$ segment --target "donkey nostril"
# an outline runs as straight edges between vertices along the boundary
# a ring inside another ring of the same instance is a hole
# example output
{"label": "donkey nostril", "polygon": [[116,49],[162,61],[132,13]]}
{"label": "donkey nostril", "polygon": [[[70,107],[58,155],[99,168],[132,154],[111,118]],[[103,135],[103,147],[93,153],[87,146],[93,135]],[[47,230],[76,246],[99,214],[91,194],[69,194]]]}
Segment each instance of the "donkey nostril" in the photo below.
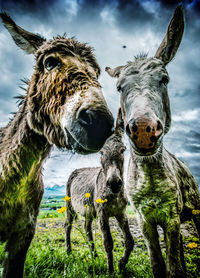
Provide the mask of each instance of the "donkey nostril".
{"label": "donkey nostril", "polygon": [[157,121],[157,130],[161,130],[162,129],[162,125],[160,121]]}
{"label": "donkey nostril", "polygon": [[78,119],[81,124],[86,125],[92,125],[93,121],[94,113],[92,110],[87,109],[85,110],[81,110],[78,116]]}
{"label": "donkey nostril", "polygon": [[149,133],[151,130],[150,126],[147,126],[146,131]]}
{"label": "donkey nostril", "polygon": [[156,136],[151,136],[150,138],[151,142],[156,142]]}
{"label": "donkey nostril", "polygon": [[135,123],[132,127],[132,131],[135,132],[139,129],[138,128],[136,124]]}
{"label": "donkey nostril", "polygon": [[131,135],[131,131],[130,130],[129,124],[127,124],[126,128],[126,132],[129,137]]}

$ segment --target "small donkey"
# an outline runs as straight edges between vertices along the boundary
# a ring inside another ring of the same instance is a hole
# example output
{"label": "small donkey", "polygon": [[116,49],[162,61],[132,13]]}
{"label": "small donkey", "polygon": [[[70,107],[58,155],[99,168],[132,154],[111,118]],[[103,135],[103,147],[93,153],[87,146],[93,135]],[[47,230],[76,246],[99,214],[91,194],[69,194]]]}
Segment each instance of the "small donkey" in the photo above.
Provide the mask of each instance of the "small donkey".
{"label": "small donkey", "polygon": [[[146,241],[150,256],[153,273],[155,278],[184,278],[186,275],[180,230],[180,223],[187,220],[193,219],[199,234],[200,234],[200,215],[196,215],[200,207],[200,201],[199,197],[198,186],[186,164],[167,151],[163,146],[163,136],[169,131],[171,120],[170,107],[167,90],[167,85],[169,78],[165,66],[173,59],[181,41],[184,28],[184,21],[182,7],[180,6],[176,8],[173,18],[170,23],[165,37],[153,58],[147,58],[146,56],[138,57],[132,62],[130,62],[125,66],[118,67],[114,69],[106,68],[107,72],[113,77],[118,77],[117,88],[121,95],[121,107],[125,130],[129,138],[131,149],[131,155],[128,168],[128,177],[127,188],[131,203],[138,213],[138,218]],[[160,248],[157,228],[158,225],[162,227],[164,231],[166,247],[166,266]]]}
{"label": "small donkey", "polygon": [[26,31],[20,27],[6,14],[2,13],[0,17],[17,45],[27,53],[35,54],[36,62],[34,73],[28,83],[27,93],[22,101],[18,111],[8,125],[0,130],[0,241],[7,242],[6,248],[7,254],[4,264],[3,278],[22,278],[26,254],[35,232],[36,221],[44,189],[42,179],[42,166],[54,143],[58,148],[64,148],[85,154],[98,151],[102,146],[107,138],[112,134],[113,118],[102,95],[101,87],[97,80],[100,70],[91,48],[85,44],[69,38],[59,37],[47,41],[39,35]]}
{"label": "small donkey", "polygon": [[[97,215],[103,237],[103,242],[107,255],[108,269],[111,274],[113,271],[113,256],[112,252],[113,248],[113,242],[109,225],[109,217],[115,217],[123,233],[125,240],[125,251],[123,256],[119,262],[119,269],[123,271],[133,248],[134,242],[129,228],[128,221],[125,211],[128,202],[124,188],[123,177],[123,170],[124,154],[125,147],[122,141],[121,127],[117,124],[114,134],[108,138],[104,146],[101,151],[101,167],[93,168],[82,168],[74,171],[69,178],[66,189],[67,195],[71,197],[71,201],[66,203],[67,208],[66,229],[66,243],[67,251],[71,253],[71,244],[70,237],[73,219],[78,211],[85,219],[85,228],[88,240],[91,244],[91,247],[94,252],[94,246],[92,232],[92,221]],[[90,197],[86,199],[85,194],[90,192]]]}

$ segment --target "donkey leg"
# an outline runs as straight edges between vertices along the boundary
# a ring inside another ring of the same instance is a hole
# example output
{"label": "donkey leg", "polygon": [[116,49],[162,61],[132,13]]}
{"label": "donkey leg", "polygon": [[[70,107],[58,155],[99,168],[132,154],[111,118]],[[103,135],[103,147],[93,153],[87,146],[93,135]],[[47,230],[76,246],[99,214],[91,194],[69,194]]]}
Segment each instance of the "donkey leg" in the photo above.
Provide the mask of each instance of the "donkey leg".
{"label": "donkey leg", "polygon": [[200,214],[196,215],[192,215],[193,221],[195,225],[199,238],[200,238]]}
{"label": "donkey leg", "polygon": [[164,260],[162,254],[159,242],[159,238],[156,225],[152,225],[145,223],[143,225],[143,232],[146,242],[150,257],[151,266],[153,274],[155,278],[166,278],[166,269]]}
{"label": "donkey leg", "polygon": [[110,230],[109,223],[109,219],[103,215],[99,217],[100,228],[102,233],[103,239],[103,243],[105,250],[107,254],[107,258],[108,270],[110,274],[113,273],[114,269],[113,264],[113,252],[112,254],[113,246],[113,241],[112,236]]}
{"label": "donkey leg", "polygon": [[174,219],[169,222],[167,227],[164,232],[165,232],[166,253],[167,254],[166,259],[167,278],[185,278],[186,274],[184,270],[184,265],[182,265],[181,247],[180,228],[180,220],[178,219]]}
{"label": "donkey leg", "polygon": [[74,215],[74,213],[71,206],[72,205],[68,205],[66,212],[65,229],[66,246],[67,253],[71,253],[71,232]]}
{"label": "donkey leg", "polygon": [[119,270],[121,271],[125,269],[125,265],[127,264],[130,254],[133,249],[134,243],[134,241],[129,228],[128,219],[126,215],[124,214],[120,214],[122,215],[117,215],[116,218],[123,233],[125,242],[125,249],[123,257],[119,260],[118,267],[119,265]]}
{"label": "donkey leg", "polygon": [[20,233],[13,233],[8,241],[6,246],[7,256],[4,262],[4,266],[2,278],[23,278],[24,268],[25,261],[28,249],[33,238],[35,231],[35,226],[30,225],[24,230],[20,231]]}
{"label": "donkey leg", "polygon": [[86,235],[91,249],[93,253],[94,252],[94,248],[95,248],[93,239],[92,228],[92,223],[93,219],[92,218],[87,216],[85,219],[85,227]]}
{"label": "donkey leg", "polygon": [[183,242],[183,238],[181,234],[180,235],[180,249],[181,263],[183,268],[186,274],[186,266],[184,257]]}

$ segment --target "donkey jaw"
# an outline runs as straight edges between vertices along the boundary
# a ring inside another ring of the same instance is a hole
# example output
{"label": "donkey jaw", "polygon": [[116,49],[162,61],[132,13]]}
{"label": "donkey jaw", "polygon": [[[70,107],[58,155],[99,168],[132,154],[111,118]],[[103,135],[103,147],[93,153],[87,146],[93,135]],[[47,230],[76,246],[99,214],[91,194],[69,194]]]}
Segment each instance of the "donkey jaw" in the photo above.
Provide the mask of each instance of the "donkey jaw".
{"label": "donkey jaw", "polygon": [[136,146],[133,141],[129,138],[129,141],[133,151],[135,155],[137,155],[139,157],[146,157],[146,158],[155,156],[160,152],[162,144],[162,140],[159,140],[155,146],[154,148],[145,149],[141,148],[141,149]]}

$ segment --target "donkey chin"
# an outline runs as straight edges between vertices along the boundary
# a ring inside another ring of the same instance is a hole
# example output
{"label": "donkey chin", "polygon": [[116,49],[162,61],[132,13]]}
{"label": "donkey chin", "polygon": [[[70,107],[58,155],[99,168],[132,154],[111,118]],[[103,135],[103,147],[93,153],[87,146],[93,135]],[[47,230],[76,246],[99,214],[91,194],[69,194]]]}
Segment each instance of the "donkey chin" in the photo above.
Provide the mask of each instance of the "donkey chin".
{"label": "donkey chin", "polygon": [[153,148],[140,148],[136,146],[135,142],[133,142],[129,137],[129,141],[133,150],[134,154],[136,155],[138,159],[147,160],[151,159],[155,159],[161,154],[162,146],[162,138],[159,139],[156,143]]}

